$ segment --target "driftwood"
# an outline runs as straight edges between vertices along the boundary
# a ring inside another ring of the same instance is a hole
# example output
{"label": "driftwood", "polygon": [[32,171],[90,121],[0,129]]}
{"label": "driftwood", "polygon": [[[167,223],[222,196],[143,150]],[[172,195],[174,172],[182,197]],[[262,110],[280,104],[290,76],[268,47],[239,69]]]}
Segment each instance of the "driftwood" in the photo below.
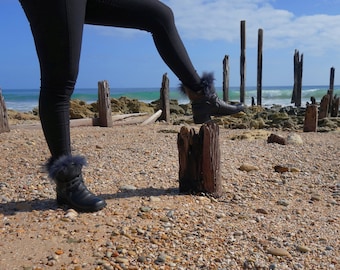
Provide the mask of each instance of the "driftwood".
{"label": "driftwood", "polygon": [[[113,125],[126,124],[132,124],[141,123],[146,120],[145,119],[140,117],[148,115],[146,114],[148,113],[131,113],[133,114],[128,114],[114,115],[111,117],[112,127]],[[100,122],[99,118],[83,118],[81,119],[74,119],[70,120],[70,125],[71,127],[90,126],[100,126]],[[123,122],[121,121],[129,118],[134,118],[134,119],[138,118],[138,120],[128,121]]]}
{"label": "driftwood", "polygon": [[306,132],[315,132],[317,131],[318,119],[318,109],[317,105],[311,104],[312,105],[307,105],[305,116],[304,126],[303,131]]}
{"label": "driftwood", "polygon": [[159,118],[162,113],[162,110],[158,110],[157,112],[143,122],[142,123],[141,125],[146,125],[152,123],[153,123]]}
{"label": "driftwood", "polygon": [[6,106],[4,99],[2,95],[2,92],[0,88],[0,133],[7,132],[9,132],[10,131],[8,122],[8,118]]}
{"label": "driftwood", "polygon": [[222,192],[220,165],[219,131],[219,126],[213,122],[209,122],[209,123],[202,125],[198,134],[192,129],[188,130],[184,125],[179,132],[177,142],[179,154],[179,189],[181,193],[206,193],[216,197],[221,196]]}

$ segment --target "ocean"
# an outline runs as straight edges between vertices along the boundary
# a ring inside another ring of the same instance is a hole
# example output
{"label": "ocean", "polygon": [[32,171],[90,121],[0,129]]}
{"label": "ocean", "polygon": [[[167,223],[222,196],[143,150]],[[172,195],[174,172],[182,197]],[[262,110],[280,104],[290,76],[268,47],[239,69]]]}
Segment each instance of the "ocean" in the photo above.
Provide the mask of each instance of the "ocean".
{"label": "ocean", "polygon": [[[23,112],[27,112],[31,111],[38,106],[39,89],[2,89],[2,94],[4,97],[7,109]],[[291,104],[292,86],[269,86],[263,87],[262,94],[262,106],[266,107],[270,107],[273,105],[290,106],[295,104]],[[147,103],[159,99],[160,93],[160,88],[115,88],[111,87],[110,94],[112,98],[117,98],[124,96],[142,101]],[[310,102],[310,97],[315,97],[317,102],[320,102],[322,97],[327,93],[328,86],[304,86],[302,90],[302,106],[305,106],[306,102]],[[88,103],[96,102],[98,96],[97,89],[93,88],[76,88],[72,97],[72,99],[80,99]],[[189,100],[178,91],[178,89],[172,88],[170,91],[170,98],[178,100],[180,104],[189,103]],[[251,98],[254,97],[256,101],[256,87],[246,87],[246,104],[251,106]],[[239,101],[239,87],[230,87],[229,92],[229,100],[234,101]],[[333,93],[340,97],[340,86],[336,86]],[[218,95],[222,98],[222,87],[216,89]]]}

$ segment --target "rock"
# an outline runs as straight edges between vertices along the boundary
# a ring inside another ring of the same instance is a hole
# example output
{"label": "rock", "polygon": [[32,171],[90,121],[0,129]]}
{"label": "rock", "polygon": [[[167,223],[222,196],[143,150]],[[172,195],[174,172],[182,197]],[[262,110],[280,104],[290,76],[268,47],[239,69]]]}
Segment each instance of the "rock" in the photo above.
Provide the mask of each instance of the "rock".
{"label": "rock", "polygon": [[122,191],[127,191],[136,190],[137,188],[135,186],[131,185],[123,185],[125,186],[121,186],[119,189]]}
{"label": "rock", "polygon": [[307,247],[303,245],[299,245],[298,247],[297,245],[297,250],[303,253],[306,253],[310,251],[310,248]]}
{"label": "rock", "polygon": [[65,217],[71,219],[71,220],[75,220],[78,216],[78,213],[73,209],[68,209],[66,213],[65,212]]}
{"label": "rock", "polygon": [[291,255],[286,249],[280,248],[270,248],[266,251],[270,254],[275,256],[290,257],[291,257]]}
{"label": "rock", "polygon": [[128,264],[129,262],[129,260],[127,258],[123,257],[116,257],[115,260],[115,262],[119,263]]}
{"label": "rock", "polygon": [[321,200],[321,196],[318,194],[312,194],[311,199],[313,201],[320,201]]}
{"label": "rock", "polygon": [[280,199],[282,200],[278,200],[277,203],[278,205],[287,206],[290,204],[284,199]]}
{"label": "rock", "polygon": [[239,169],[239,170],[248,172],[252,171],[256,171],[260,169],[256,166],[248,164],[242,164]]}
{"label": "rock", "polygon": [[289,135],[288,133],[287,140],[287,144],[299,145],[303,144],[303,140],[302,140],[301,136],[297,135],[299,134],[294,133],[290,133]]}
{"label": "rock", "polygon": [[275,173],[276,172],[281,173],[288,172],[290,171],[289,167],[280,165],[278,165],[274,166]]}
{"label": "rock", "polygon": [[266,214],[268,214],[268,211],[262,208],[260,208],[256,210],[257,213]]}
{"label": "rock", "polygon": [[70,119],[78,119],[85,118],[89,117],[90,118],[94,117],[95,114],[92,109],[91,105],[89,105],[85,102],[80,100],[75,99],[70,101],[70,109],[69,111],[70,115]]}
{"label": "rock", "polygon": [[287,144],[287,140],[284,138],[278,135],[272,133],[268,138],[267,141],[267,143],[277,143],[282,145],[286,145]]}

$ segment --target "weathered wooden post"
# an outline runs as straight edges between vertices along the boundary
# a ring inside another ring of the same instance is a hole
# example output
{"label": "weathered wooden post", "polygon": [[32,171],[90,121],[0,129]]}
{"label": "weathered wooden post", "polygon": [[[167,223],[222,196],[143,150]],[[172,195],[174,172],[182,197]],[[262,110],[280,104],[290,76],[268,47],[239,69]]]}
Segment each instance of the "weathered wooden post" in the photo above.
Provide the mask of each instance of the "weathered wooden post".
{"label": "weathered wooden post", "polygon": [[334,84],[335,68],[333,67],[331,67],[330,72],[330,81],[328,93],[330,97],[329,102],[329,104],[328,111],[330,115],[332,111],[333,100],[334,86]]}
{"label": "weathered wooden post", "polygon": [[241,103],[245,103],[245,87],[246,67],[246,23],[245,21],[241,21],[241,27],[240,31],[241,39],[241,47],[240,66],[240,101]]}
{"label": "weathered wooden post", "polygon": [[328,117],[329,107],[329,103],[330,95],[328,94],[326,95],[324,95],[321,100],[320,105],[319,119],[323,119],[327,117]]}
{"label": "weathered wooden post", "polygon": [[113,126],[112,117],[111,103],[110,96],[110,91],[108,82],[106,80],[102,81],[98,81],[98,104],[99,122],[99,126],[104,127],[111,127]]}
{"label": "weathered wooden post", "polygon": [[226,102],[230,101],[229,100],[229,56],[227,55],[226,54],[223,60],[223,100]]}
{"label": "weathered wooden post", "polygon": [[162,83],[160,91],[160,108],[162,111],[162,113],[158,120],[163,120],[167,122],[171,121],[170,120],[170,109],[169,90],[169,80],[167,76],[167,73],[164,73],[162,79]]}
{"label": "weathered wooden post", "polygon": [[183,125],[179,133],[177,142],[179,154],[179,189],[181,193],[207,193],[218,198],[222,193],[220,162],[219,133],[219,126],[212,121],[202,125],[198,134],[197,134],[194,129],[189,129]]}
{"label": "weathered wooden post", "polygon": [[317,105],[313,104],[307,105],[307,106],[305,114],[305,118],[303,131],[306,132],[315,132],[317,131],[318,117],[318,109]]}
{"label": "weathered wooden post", "polygon": [[4,98],[3,99],[1,88],[0,91],[0,133],[7,132],[9,132],[10,131],[8,122],[8,118],[7,111]]}
{"label": "weathered wooden post", "polygon": [[258,106],[262,106],[262,72],[263,54],[263,29],[259,29],[258,32],[258,46],[257,65],[257,104]]}
{"label": "weathered wooden post", "polygon": [[331,117],[338,117],[340,104],[340,97],[336,97],[336,95],[333,100],[331,113]]}
{"label": "weathered wooden post", "polygon": [[295,50],[294,57],[294,86],[292,96],[291,103],[295,103],[296,108],[301,106],[302,84],[303,64],[303,54],[301,54],[301,58],[298,50]]}
{"label": "weathered wooden post", "polygon": [[329,99],[328,113],[331,114],[332,114],[333,108],[333,102],[334,86],[334,82],[335,68],[333,67],[331,67],[329,78],[329,86],[328,93],[330,98]]}

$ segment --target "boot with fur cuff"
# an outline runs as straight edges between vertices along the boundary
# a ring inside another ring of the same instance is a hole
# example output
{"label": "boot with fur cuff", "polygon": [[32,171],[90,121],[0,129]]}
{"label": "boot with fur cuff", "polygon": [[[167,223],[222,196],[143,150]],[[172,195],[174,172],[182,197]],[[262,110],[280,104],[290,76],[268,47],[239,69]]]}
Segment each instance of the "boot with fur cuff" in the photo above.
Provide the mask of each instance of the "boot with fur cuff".
{"label": "boot with fur cuff", "polygon": [[82,172],[82,167],[87,164],[85,158],[78,156],[63,156],[58,159],[52,162],[51,161],[47,164],[47,168],[50,178],[53,179],[56,185],[57,200],[58,204],[65,204],[74,209],[78,211],[87,212],[94,212],[100,210],[106,206],[106,201],[98,197],[88,190],[84,183]]}
{"label": "boot with fur cuff", "polygon": [[190,89],[182,84],[180,90],[188,96],[191,102],[192,106],[193,117],[195,124],[201,124],[207,122],[211,120],[211,116],[221,116],[234,114],[244,110],[244,105],[242,104],[232,105],[220,100],[216,93],[214,86],[214,78],[212,73],[204,73],[201,79],[201,86],[202,90],[196,92]]}

